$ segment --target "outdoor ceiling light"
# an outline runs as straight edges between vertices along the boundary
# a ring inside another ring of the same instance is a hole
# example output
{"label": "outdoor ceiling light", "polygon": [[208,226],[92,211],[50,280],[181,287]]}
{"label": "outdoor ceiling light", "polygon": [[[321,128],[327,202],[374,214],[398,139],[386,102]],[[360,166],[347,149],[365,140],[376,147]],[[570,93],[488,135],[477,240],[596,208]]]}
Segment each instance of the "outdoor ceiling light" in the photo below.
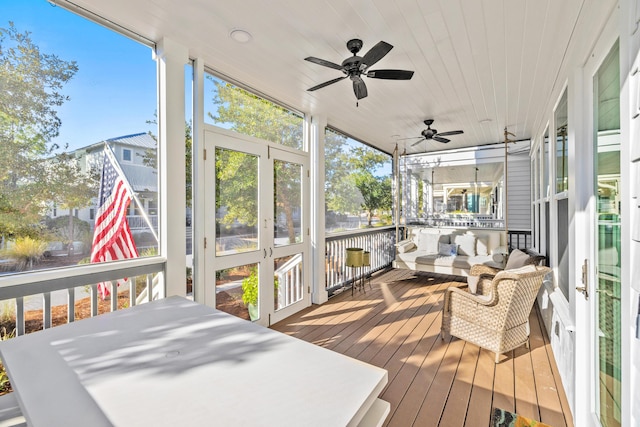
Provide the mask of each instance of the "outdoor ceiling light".
{"label": "outdoor ceiling light", "polygon": [[252,40],[252,36],[248,31],[241,29],[232,29],[229,34],[229,37],[235,41],[239,43],[247,43]]}

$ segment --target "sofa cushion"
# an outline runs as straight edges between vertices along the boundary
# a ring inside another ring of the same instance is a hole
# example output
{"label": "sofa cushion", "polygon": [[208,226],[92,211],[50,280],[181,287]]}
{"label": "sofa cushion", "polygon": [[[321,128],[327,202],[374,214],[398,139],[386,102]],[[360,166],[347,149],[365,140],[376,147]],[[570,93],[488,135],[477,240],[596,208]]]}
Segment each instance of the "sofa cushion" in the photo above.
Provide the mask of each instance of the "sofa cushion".
{"label": "sofa cushion", "polygon": [[477,236],[470,234],[466,234],[464,235],[457,235],[453,236],[452,242],[459,246],[458,247],[457,253],[461,255],[472,256],[476,256],[476,246]]}
{"label": "sofa cushion", "polygon": [[524,266],[528,264],[530,256],[526,253],[518,249],[514,249],[509,255],[505,266],[505,270],[510,270],[519,268]]}
{"label": "sofa cushion", "polygon": [[443,256],[435,254],[431,254],[427,255],[419,256],[415,258],[415,264],[425,265],[438,266],[453,267],[456,257],[457,256]]}

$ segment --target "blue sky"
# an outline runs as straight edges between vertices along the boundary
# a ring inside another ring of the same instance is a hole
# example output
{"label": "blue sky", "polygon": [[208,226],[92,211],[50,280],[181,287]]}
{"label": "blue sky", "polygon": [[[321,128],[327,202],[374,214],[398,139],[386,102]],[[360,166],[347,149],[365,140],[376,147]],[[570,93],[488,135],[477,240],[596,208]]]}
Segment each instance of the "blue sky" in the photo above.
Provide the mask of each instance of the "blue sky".
{"label": "blue sky", "polygon": [[156,109],[156,64],[152,57],[152,49],[71,13],[60,7],[53,6],[44,0],[0,0],[0,27],[7,28],[11,20],[20,33],[30,31],[32,39],[42,53],[55,54],[64,60],[77,62],[79,70],[70,82],[63,88],[63,93],[71,98],[57,111],[62,123],[59,137],[54,141],[62,146],[68,143],[70,148],[78,148],[109,138],[151,130],[156,133],[155,126],[147,124],[147,120],[153,120]]}

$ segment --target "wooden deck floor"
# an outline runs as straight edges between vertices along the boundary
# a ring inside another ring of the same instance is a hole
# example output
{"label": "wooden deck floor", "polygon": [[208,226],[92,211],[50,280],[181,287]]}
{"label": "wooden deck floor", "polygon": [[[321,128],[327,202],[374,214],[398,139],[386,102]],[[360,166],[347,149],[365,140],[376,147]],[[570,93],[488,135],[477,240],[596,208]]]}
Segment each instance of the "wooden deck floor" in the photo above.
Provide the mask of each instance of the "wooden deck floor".
{"label": "wooden deck floor", "polygon": [[[503,408],[556,427],[573,427],[570,410],[544,329],[536,307],[531,314],[531,349],[522,347],[502,356],[499,364],[494,364],[494,354],[455,338],[439,339],[443,291],[449,286],[465,287],[466,283],[454,276],[437,276],[405,270],[389,270],[373,277],[365,292],[356,290],[352,298],[350,289],[320,306],[313,306],[271,327],[274,329],[388,370],[388,383],[380,398],[391,403],[391,411],[384,425],[391,426],[417,426],[468,427],[489,426],[493,407]],[[347,396],[326,397],[339,401]]]}

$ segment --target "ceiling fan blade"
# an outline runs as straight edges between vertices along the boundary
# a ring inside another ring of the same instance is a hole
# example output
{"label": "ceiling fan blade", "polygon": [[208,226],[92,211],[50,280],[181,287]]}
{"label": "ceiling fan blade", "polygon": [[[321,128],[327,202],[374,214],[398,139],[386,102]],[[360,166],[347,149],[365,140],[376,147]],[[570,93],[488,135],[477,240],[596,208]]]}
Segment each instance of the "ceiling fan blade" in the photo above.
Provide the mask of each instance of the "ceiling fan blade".
{"label": "ceiling fan blade", "polygon": [[353,88],[357,99],[359,100],[363,98],[367,97],[368,94],[366,86],[364,82],[361,77],[357,76],[352,78],[353,82]]}
{"label": "ceiling fan blade", "polygon": [[313,63],[327,67],[339,70],[343,70],[342,66],[335,63],[318,58],[314,57],[308,57],[304,59],[306,60]]}
{"label": "ceiling fan blade", "polygon": [[437,135],[440,136],[449,136],[454,135],[463,134],[463,131],[461,130],[457,130],[455,131],[451,131],[438,133]]}
{"label": "ceiling fan blade", "polygon": [[383,41],[380,41],[366,53],[362,59],[361,63],[366,67],[370,67],[376,63],[386,55],[393,47],[393,46]]}
{"label": "ceiling fan blade", "polygon": [[368,71],[366,75],[371,78],[385,79],[400,80],[408,80],[412,78],[414,71],[398,70],[384,69],[386,70],[376,70]]}
{"label": "ceiling fan blade", "polygon": [[439,136],[433,136],[432,139],[439,142],[443,143],[447,143],[451,141],[450,140],[446,138],[443,138]]}
{"label": "ceiling fan blade", "polygon": [[425,138],[423,138],[419,140],[411,145],[412,146],[418,145],[420,143],[425,140],[427,139]]}
{"label": "ceiling fan blade", "polygon": [[337,78],[320,84],[306,90],[309,91],[314,91],[318,89],[322,88],[331,84],[335,83],[348,77],[349,76],[344,76]]}

